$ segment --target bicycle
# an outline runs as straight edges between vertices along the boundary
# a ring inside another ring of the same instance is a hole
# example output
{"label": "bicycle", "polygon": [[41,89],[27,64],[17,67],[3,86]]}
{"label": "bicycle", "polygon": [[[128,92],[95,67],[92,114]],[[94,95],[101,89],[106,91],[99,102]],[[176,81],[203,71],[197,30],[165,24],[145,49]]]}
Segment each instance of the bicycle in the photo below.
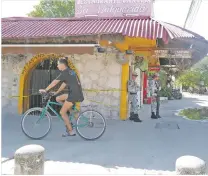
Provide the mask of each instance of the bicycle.
{"label": "bicycle", "polygon": [[[52,126],[51,114],[49,113],[49,109],[60,119],[63,121],[62,117],[59,114],[51,105],[55,105],[62,106],[62,104],[55,102],[51,101],[52,96],[53,98],[53,93],[41,93],[42,98],[43,108],[39,107],[32,108],[26,111],[23,116],[21,122],[21,127],[24,134],[28,137],[32,139],[38,140],[42,139],[48,135],[51,130]],[[91,108],[91,110],[86,110],[80,113],[77,112],[79,112],[75,105],[74,104],[71,111],[69,116],[70,120],[71,123],[73,119],[77,122],[71,126],[74,128],[76,128],[77,134],[81,137],[86,140],[95,140],[101,137],[104,133],[106,129],[106,123],[105,119],[102,115],[102,114],[96,111]],[[37,132],[37,129],[35,132],[36,134],[41,131],[40,135],[36,137],[28,132],[33,128],[29,128],[29,130],[26,130],[27,124],[26,120],[30,119],[31,120],[33,116],[34,118],[34,112],[36,111],[40,112],[40,115],[36,116],[39,118],[35,120],[34,126],[37,126],[41,124],[40,121],[41,123],[46,125],[46,128],[40,128]],[[95,122],[91,121],[95,116],[96,114],[99,118],[95,119],[97,120],[101,120],[101,123],[97,123],[100,124],[102,129],[98,134],[94,133],[92,134],[96,134],[93,138],[92,136],[88,137],[86,136],[86,132],[85,134],[81,132],[81,129],[83,129],[86,127],[88,127],[92,129],[94,127],[98,129],[98,127],[95,127]],[[91,114],[90,119],[85,115],[83,114]],[[75,114],[79,114],[77,119],[76,121],[75,115]],[[86,106],[81,106],[84,107],[89,107],[87,106],[93,107],[90,105]],[[42,130],[47,130],[43,133]],[[32,116],[29,114],[32,113]]]}

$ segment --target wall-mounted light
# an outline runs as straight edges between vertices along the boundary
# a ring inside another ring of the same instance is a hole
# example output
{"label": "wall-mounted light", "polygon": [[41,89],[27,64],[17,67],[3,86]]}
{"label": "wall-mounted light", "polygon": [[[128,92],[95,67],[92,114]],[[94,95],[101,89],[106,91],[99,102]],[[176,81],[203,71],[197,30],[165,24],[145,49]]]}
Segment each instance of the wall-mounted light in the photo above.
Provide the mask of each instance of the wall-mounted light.
{"label": "wall-mounted light", "polygon": [[97,51],[100,53],[104,53],[105,52],[105,48],[99,47],[98,46]]}
{"label": "wall-mounted light", "polygon": [[133,51],[131,50],[126,50],[126,54],[129,55],[133,54]]}

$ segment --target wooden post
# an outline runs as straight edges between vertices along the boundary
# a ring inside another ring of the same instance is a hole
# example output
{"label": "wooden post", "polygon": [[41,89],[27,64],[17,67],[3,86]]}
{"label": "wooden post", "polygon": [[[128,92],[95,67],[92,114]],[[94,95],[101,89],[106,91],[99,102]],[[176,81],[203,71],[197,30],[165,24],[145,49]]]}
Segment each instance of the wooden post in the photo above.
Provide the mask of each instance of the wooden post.
{"label": "wooden post", "polygon": [[20,148],[16,151],[14,156],[15,164],[14,171],[14,175],[43,175],[44,173],[44,153],[45,149],[42,146],[38,145],[27,145]]}

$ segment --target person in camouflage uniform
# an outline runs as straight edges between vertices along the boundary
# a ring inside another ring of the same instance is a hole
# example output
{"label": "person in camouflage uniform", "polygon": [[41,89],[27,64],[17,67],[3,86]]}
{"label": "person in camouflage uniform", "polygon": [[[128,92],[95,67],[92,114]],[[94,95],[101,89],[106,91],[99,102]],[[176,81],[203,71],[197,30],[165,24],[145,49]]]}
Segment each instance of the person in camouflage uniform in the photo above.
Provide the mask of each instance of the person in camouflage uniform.
{"label": "person in camouflage uniform", "polygon": [[130,115],[129,119],[135,122],[142,122],[139,118],[139,101],[138,96],[139,90],[140,90],[138,85],[135,80],[136,80],[137,76],[138,76],[136,72],[133,72],[132,75],[132,80],[130,80],[129,79],[128,84],[129,100],[131,104],[130,109]]}
{"label": "person in camouflage uniform", "polygon": [[161,84],[159,79],[159,75],[158,74],[154,74],[151,80],[151,94],[152,98],[151,105],[151,117],[152,119],[156,119],[161,118],[159,114],[160,103],[160,99],[159,92],[161,88]]}

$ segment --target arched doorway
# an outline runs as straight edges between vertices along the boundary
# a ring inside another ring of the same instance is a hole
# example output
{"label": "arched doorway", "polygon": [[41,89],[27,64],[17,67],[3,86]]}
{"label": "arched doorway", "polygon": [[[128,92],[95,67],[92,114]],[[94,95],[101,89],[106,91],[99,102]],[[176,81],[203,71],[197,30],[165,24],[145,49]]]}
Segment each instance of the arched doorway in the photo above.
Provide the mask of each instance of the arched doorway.
{"label": "arched doorway", "polygon": [[[39,54],[35,56],[25,65],[20,78],[19,92],[18,111],[21,115],[23,113],[30,108],[34,107],[41,106],[41,99],[40,95],[37,94],[39,89],[41,88],[45,88],[53,79],[55,79],[59,72],[57,68],[57,60],[61,57],[63,57],[63,55],[51,54]],[[70,59],[68,59],[68,63],[70,68],[74,70],[77,74],[79,76],[78,72],[73,64]]]}
{"label": "arched doorway", "polygon": [[[39,89],[41,89],[45,88],[58,76],[60,72],[57,68],[57,59],[52,59],[48,58],[48,59],[42,61],[31,71],[29,79],[29,87],[30,89],[28,91],[30,96],[29,97],[29,108],[40,107],[42,107],[41,101],[42,102],[41,96],[38,92]],[[60,106],[58,106],[52,105],[54,109],[55,109],[58,111],[60,110]],[[53,96],[52,101],[55,101],[54,97]],[[60,86],[61,85],[57,85],[56,87]]]}

